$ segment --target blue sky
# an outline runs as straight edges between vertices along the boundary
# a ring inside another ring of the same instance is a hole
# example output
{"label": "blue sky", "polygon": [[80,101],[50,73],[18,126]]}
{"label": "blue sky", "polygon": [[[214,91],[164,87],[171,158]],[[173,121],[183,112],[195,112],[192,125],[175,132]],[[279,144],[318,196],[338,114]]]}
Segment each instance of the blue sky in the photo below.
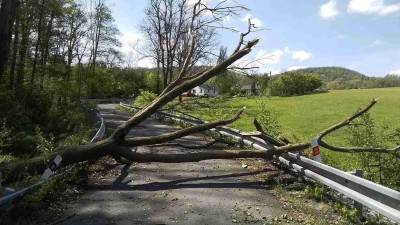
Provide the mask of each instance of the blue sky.
{"label": "blue sky", "polygon": [[[275,73],[285,70],[291,70],[295,68],[325,66],[340,66],[355,70],[370,76],[383,76],[389,73],[395,73],[400,75],[400,0],[291,0],[241,0],[237,1],[252,10],[244,11],[240,17],[227,20],[225,25],[234,27],[239,30],[245,31],[247,25],[244,19],[249,18],[256,24],[265,30],[252,34],[262,39],[259,45],[247,58],[250,60],[264,55],[260,61],[264,64],[260,68],[261,72],[271,71]],[[141,39],[137,28],[144,18],[143,11],[147,4],[147,0],[110,0],[116,22],[122,34],[123,52],[130,51],[129,43]],[[232,51],[238,40],[238,34],[221,30],[220,41]],[[152,66],[149,61],[140,61],[138,65]],[[218,0],[208,0],[208,4],[214,5]]]}

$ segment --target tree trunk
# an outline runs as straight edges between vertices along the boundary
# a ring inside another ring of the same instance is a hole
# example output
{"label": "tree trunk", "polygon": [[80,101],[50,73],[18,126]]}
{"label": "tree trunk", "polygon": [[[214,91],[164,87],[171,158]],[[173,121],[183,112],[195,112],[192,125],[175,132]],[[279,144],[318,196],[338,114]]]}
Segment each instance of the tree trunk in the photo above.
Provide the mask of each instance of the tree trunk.
{"label": "tree trunk", "polygon": [[48,25],[47,24],[46,38],[44,42],[44,44],[42,48],[42,53],[41,53],[43,57],[41,59],[41,70],[42,70],[40,75],[41,77],[40,87],[42,90],[43,86],[45,73],[46,63],[48,59],[49,53],[49,49],[51,34],[52,29],[53,25],[54,18],[55,16],[53,12],[50,17],[50,19]]}
{"label": "tree trunk", "polygon": [[26,57],[28,45],[29,35],[29,25],[25,23],[29,23],[28,21],[24,21],[25,24],[22,25],[22,36],[20,45],[19,58],[18,66],[17,71],[17,83],[16,81],[17,86],[21,87],[23,85],[25,72],[24,73]]}
{"label": "tree trunk", "polygon": [[31,87],[33,87],[33,85],[35,78],[37,62],[39,50],[40,42],[41,42],[42,28],[43,10],[43,0],[39,6],[40,14],[39,12],[39,17],[37,33],[37,40],[35,45],[34,56],[33,62],[31,75],[31,79],[30,84],[31,82]]}
{"label": "tree trunk", "polygon": [[15,72],[17,60],[18,47],[19,39],[19,23],[20,25],[19,17],[19,13],[16,13],[16,18],[14,32],[14,37],[12,55],[11,64],[9,78],[9,87],[11,90],[14,86],[15,78]]}
{"label": "tree trunk", "polygon": [[0,84],[1,84],[3,80],[3,76],[7,65],[10,47],[10,43],[12,38],[12,31],[16,13],[17,9],[18,1],[16,0],[4,0],[1,2],[0,21]]}

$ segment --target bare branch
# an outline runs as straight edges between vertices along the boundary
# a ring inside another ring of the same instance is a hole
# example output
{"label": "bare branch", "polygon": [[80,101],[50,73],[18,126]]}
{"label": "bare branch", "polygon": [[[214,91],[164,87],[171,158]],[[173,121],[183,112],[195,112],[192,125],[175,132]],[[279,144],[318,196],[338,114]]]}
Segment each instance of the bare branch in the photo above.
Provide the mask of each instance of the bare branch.
{"label": "bare branch", "polygon": [[251,21],[249,18],[248,23],[248,28],[247,32],[243,33],[240,34],[240,39],[238,44],[233,53],[235,53],[239,51],[244,42],[244,37],[248,35],[251,31],[252,26]]}
{"label": "bare branch", "polygon": [[254,118],[253,123],[257,130],[258,131],[262,134],[260,135],[255,135],[258,137],[264,140],[265,141],[277,146],[283,146],[287,145],[286,143],[269,135],[265,133],[262,127],[256,119],[257,118]]}
{"label": "bare branch", "polygon": [[376,99],[372,99],[368,104],[367,106],[343,121],[321,132],[319,136],[318,135],[319,140],[323,138],[325,136],[341,128],[350,124],[350,122],[357,118],[366,112],[370,109],[376,104],[378,100]]}
{"label": "bare branch", "polygon": [[338,147],[330,145],[322,140],[325,136],[343,127],[350,125],[351,122],[355,119],[359,117],[371,109],[378,101],[377,99],[372,99],[365,107],[358,112],[341,122],[321,132],[319,136],[317,137],[318,139],[318,144],[322,147],[326,148],[333,151],[352,153],[370,152],[370,153],[374,152],[375,153],[385,153],[394,154],[395,156],[400,158],[400,145],[395,147],[391,149],[379,148],[371,148],[349,147]]}

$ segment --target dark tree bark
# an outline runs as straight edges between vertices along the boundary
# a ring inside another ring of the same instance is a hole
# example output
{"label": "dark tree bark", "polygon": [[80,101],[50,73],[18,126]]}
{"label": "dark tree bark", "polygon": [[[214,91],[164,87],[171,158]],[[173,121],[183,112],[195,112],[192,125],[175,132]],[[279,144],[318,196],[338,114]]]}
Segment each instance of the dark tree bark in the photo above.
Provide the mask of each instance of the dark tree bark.
{"label": "dark tree bark", "polygon": [[18,1],[16,0],[4,0],[1,2],[0,21],[0,84],[2,83],[4,74],[8,61],[10,46],[12,36],[13,26],[17,9]]}
{"label": "dark tree bark", "polygon": [[29,24],[29,19],[26,19],[28,20],[22,22],[21,31],[22,29],[22,34],[20,46],[19,51],[19,59],[17,69],[17,77],[16,84],[19,88],[23,85],[25,75],[24,68],[25,70],[25,65],[27,52],[28,46],[30,25]]}
{"label": "dark tree bark", "polygon": [[15,72],[17,60],[18,47],[19,39],[19,25],[20,23],[19,18],[19,14],[17,11],[16,16],[14,31],[14,38],[13,45],[11,62],[9,78],[9,88],[12,89],[14,85],[15,79]]}
{"label": "dark tree bark", "polygon": [[37,27],[37,38],[35,46],[33,62],[31,76],[31,88],[33,88],[33,84],[35,79],[37,63],[39,52],[39,47],[41,42],[42,34],[42,23],[44,11],[43,5],[44,6],[43,0],[39,3],[38,9],[39,11],[39,17]]}

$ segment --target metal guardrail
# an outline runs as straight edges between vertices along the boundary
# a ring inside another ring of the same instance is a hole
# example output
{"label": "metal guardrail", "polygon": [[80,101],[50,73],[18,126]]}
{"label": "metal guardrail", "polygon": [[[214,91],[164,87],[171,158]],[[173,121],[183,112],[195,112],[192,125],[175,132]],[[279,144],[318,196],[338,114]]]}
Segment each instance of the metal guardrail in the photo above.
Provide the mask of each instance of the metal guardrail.
{"label": "metal guardrail", "polygon": [[[67,173],[72,170],[73,166],[71,166],[65,171],[61,173],[44,180],[42,179],[38,182],[34,184],[9,194],[0,198],[0,206],[11,201],[16,198],[20,197],[27,193],[32,191],[38,188],[52,179],[59,177]],[[105,124],[103,119],[99,113],[96,114],[97,117],[101,122],[100,128],[98,130],[93,138],[92,137],[91,143],[95,142],[102,139],[104,137],[105,131]]]}
{"label": "metal guardrail", "polygon": [[288,153],[279,157],[279,161],[292,168],[298,172],[319,182],[343,194],[369,208],[397,222],[400,222],[400,193],[394,190],[358,177],[337,169],[292,153]]}
{"label": "metal guardrail", "polygon": [[[335,190],[371,209],[381,214],[398,223],[400,223],[400,192],[372,182],[332,167],[292,153],[280,155],[278,158],[280,162],[292,168],[298,172]],[[251,147],[261,150],[273,150],[274,146],[256,137],[248,136],[239,130],[224,126],[216,127],[214,130],[224,135],[235,139]],[[200,124],[206,122],[200,120],[171,114],[164,112],[157,112],[157,116],[164,116],[178,122],[183,122],[191,124]],[[134,107],[126,104],[120,103],[121,107],[139,109],[138,107]]]}

